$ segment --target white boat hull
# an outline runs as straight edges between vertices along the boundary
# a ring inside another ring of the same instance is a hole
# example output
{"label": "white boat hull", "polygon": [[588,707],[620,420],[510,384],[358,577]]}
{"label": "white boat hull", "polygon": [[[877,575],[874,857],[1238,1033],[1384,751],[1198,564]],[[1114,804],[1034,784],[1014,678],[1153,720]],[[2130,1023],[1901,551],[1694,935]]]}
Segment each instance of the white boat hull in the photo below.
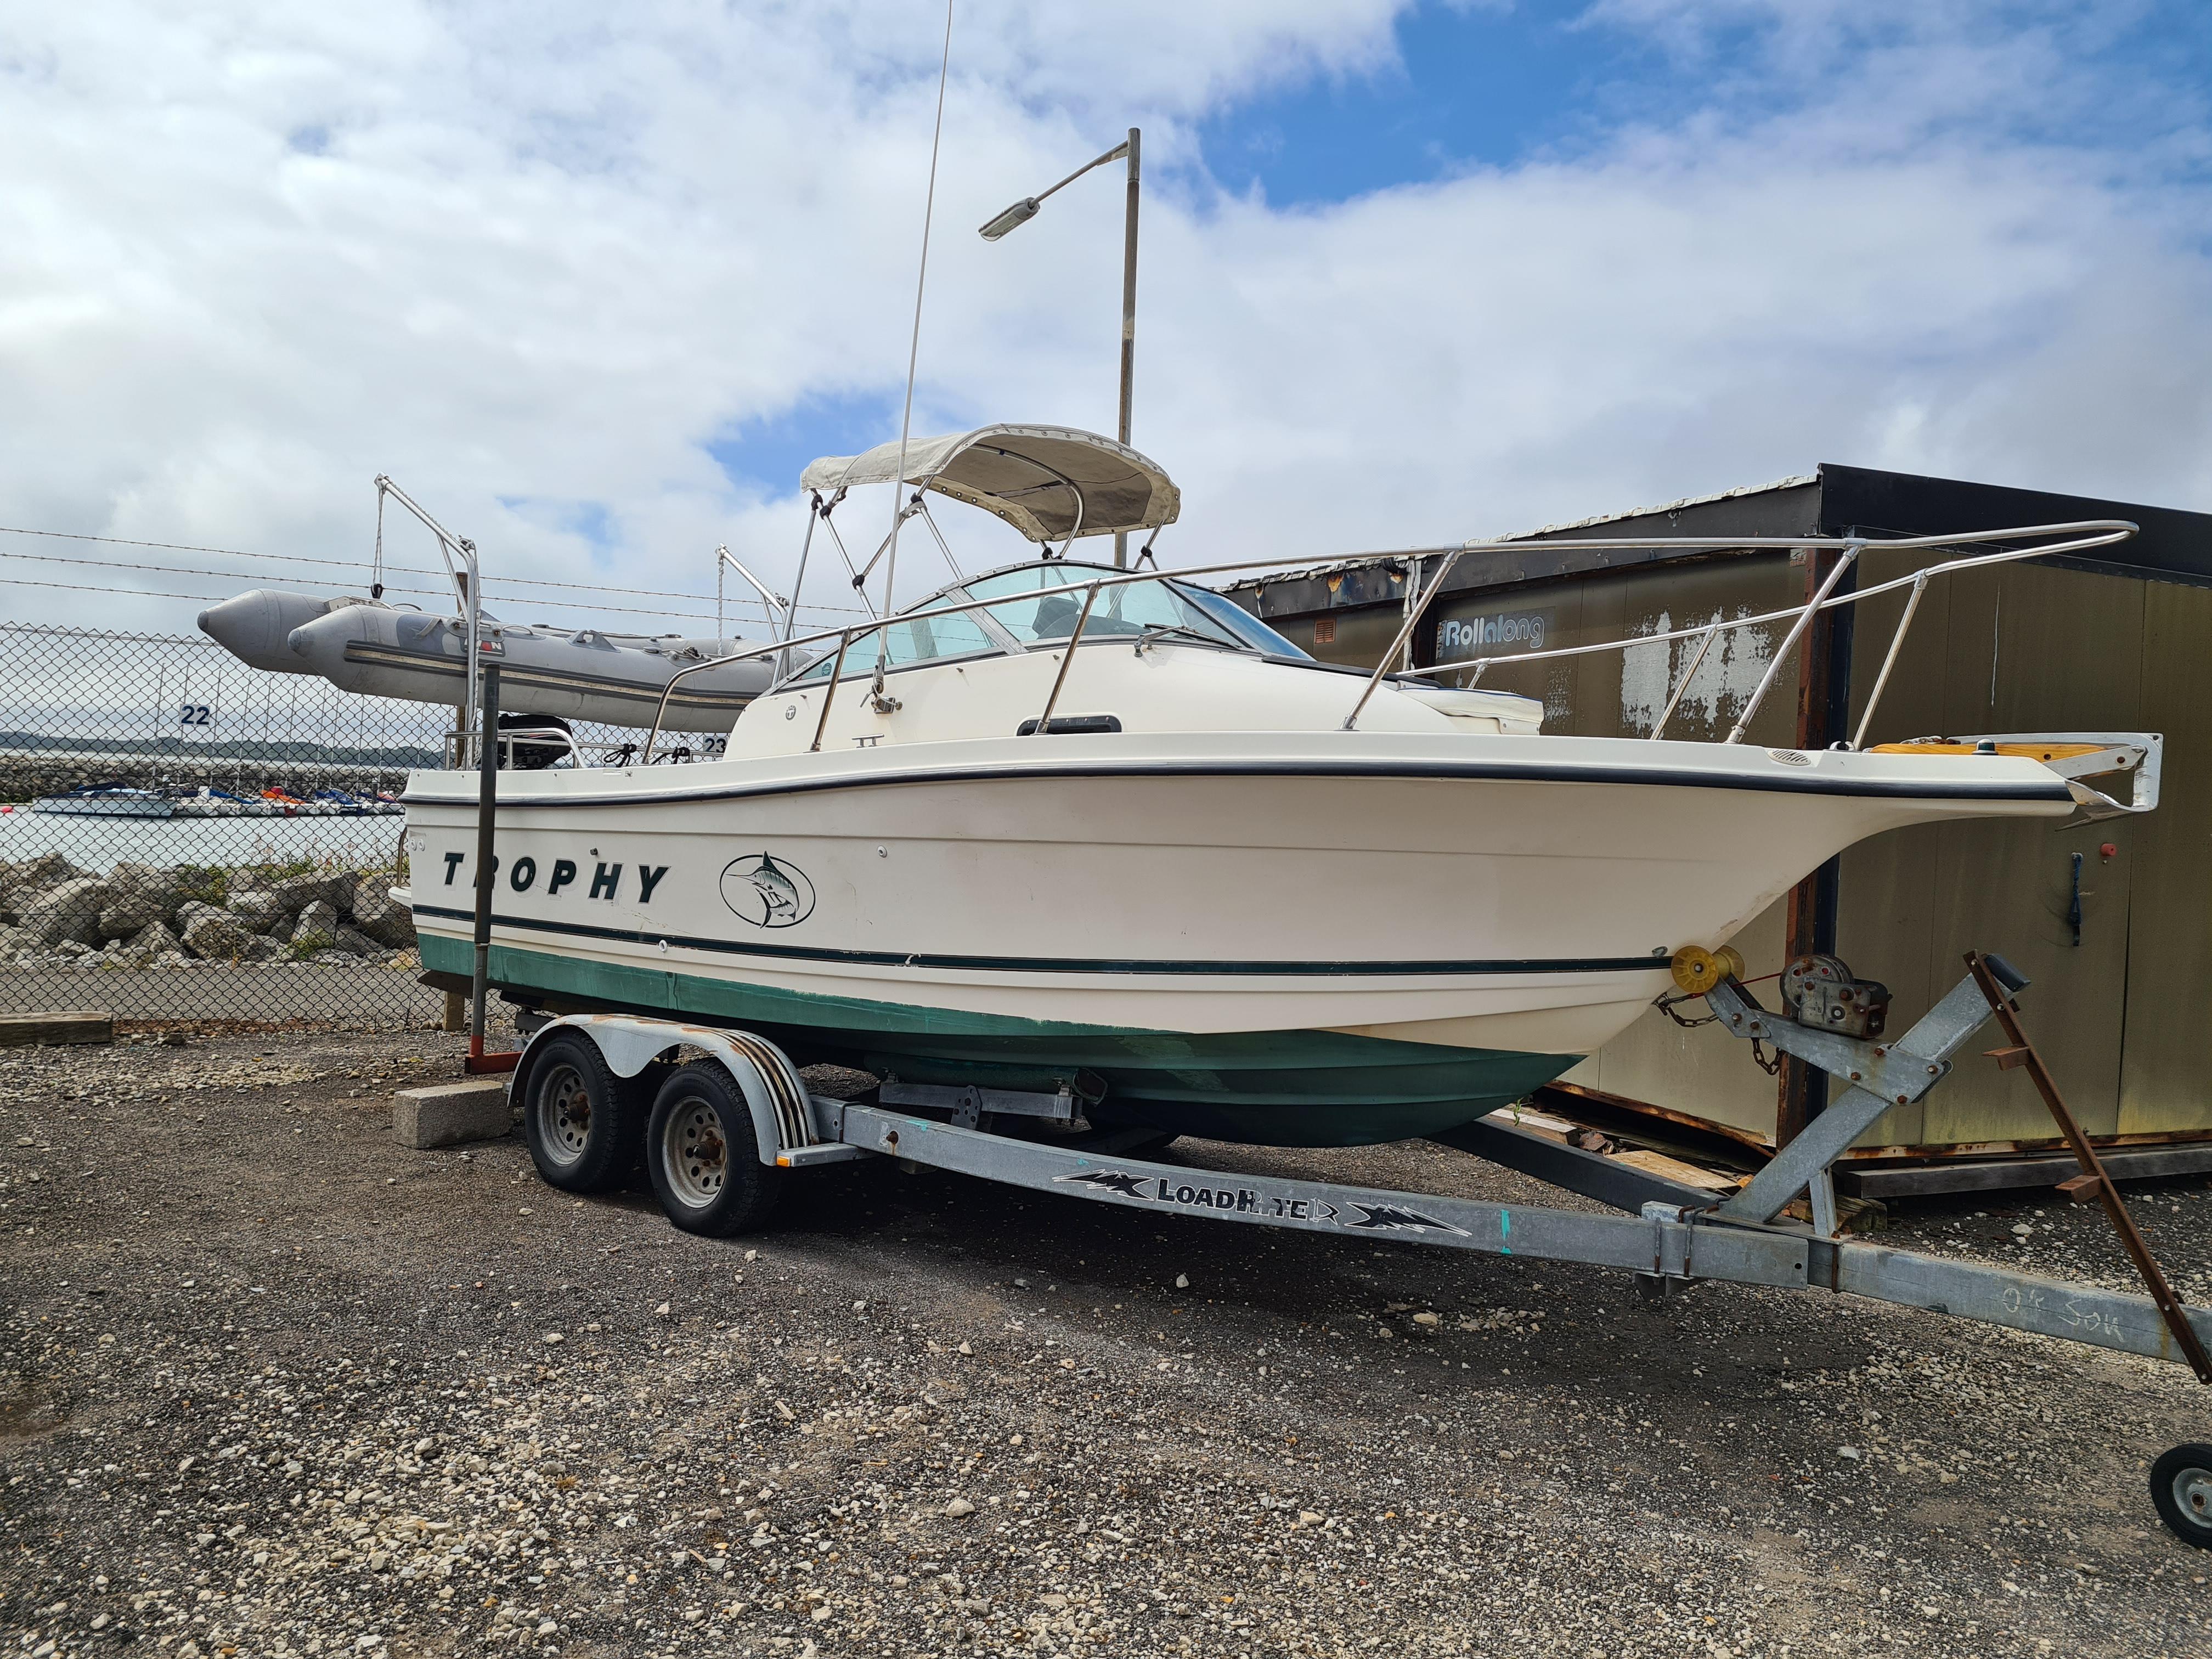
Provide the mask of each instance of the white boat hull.
{"label": "white boat hull", "polygon": [[[2063,783],[2033,762],[1991,761],[1969,771],[1913,757],[1794,754],[1706,744],[1357,732],[1199,733],[997,738],[655,769],[501,777],[494,977],[568,1003],[655,1006],[814,1034],[821,1048],[920,1077],[1087,1053],[1133,1118],[1276,1143],[1384,1139],[1473,1117],[1559,1072],[1626,1028],[1665,986],[1668,954],[1683,944],[1719,945],[1810,869],[1851,842],[1899,824],[1972,815],[2064,816],[2072,806]],[[455,774],[416,774],[408,794],[414,907],[428,967],[465,972],[473,860],[474,780]]]}

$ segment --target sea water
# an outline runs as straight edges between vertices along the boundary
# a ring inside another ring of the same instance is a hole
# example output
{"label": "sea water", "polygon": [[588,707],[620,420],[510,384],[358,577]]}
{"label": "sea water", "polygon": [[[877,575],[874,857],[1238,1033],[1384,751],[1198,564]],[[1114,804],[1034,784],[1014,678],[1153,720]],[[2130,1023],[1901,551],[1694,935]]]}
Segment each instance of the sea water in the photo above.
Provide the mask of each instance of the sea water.
{"label": "sea water", "polygon": [[304,859],[347,868],[391,866],[398,854],[403,819],[397,815],[322,817],[152,818],[112,817],[35,812],[19,809],[0,814],[0,863],[17,862],[57,852],[90,873],[105,874],[120,861],[163,866],[186,864],[222,867],[288,863]]}

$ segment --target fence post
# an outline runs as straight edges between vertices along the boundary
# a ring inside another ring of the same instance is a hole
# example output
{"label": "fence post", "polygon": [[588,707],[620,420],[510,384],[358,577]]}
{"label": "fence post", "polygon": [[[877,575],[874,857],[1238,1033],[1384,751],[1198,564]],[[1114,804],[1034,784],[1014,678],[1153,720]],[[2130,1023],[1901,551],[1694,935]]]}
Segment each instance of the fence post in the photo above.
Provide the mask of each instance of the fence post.
{"label": "fence post", "polygon": [[489,957],[494,886],[494,831],[499,745],[497,733],[500,698],[500,671],[497,663],[485,664],[477,704],[480,783],[476,855],[477,871],[473,938],[474,945],[469,1055],[472,1060],[483,1057]]}

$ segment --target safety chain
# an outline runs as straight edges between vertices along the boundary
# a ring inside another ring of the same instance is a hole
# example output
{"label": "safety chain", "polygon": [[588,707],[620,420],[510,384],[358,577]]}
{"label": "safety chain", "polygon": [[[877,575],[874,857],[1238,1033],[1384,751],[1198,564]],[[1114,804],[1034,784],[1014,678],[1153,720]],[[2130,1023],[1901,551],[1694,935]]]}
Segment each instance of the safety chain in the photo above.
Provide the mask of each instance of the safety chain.
{"label": "safety chain", "polygon": [[1678,994],[1664,994],[1655,999],[1652,1006],[1682,1029],[1692,1029],[1717,1022],[1718,1016],[1711,1012],[1700,1018],[1686,1018],[1675,1012],[1678,1006],[1686,1002],[1701,1000],[1701,994],[1685,993]]}

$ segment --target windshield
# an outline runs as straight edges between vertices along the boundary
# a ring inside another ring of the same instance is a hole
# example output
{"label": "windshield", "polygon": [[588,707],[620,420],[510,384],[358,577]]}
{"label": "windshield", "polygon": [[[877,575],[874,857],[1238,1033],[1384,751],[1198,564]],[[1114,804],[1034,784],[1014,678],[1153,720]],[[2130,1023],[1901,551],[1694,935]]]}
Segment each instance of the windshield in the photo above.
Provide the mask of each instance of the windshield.
{"label": "windshield", "polygon": [[[969,613],[961,612],[890,623],[888,627],[856,635],[845,652],[843,675],[872,673],[878,658],[891,667],[937,659],[1000,651],[1004,647]],[[827,679],[836,656],[834,648],[793,678],[805,682]]]}
{"label": "windshield", "polygon": [[[1002,650],[1006,638],[1024,646],[1068,639],[1083,613],[1084,586],[1100,578],[1127,574],[1109,567],[1054,561],[1012,569],[945,589],[909,609],[927,611],[970,600],[996,600],[987,608],[901,621],[855,635],[845,654],[844,676],[872,673],[879,656],[891,667]],[[1277,657],[1309,659],[1308,653],[1222,594],[1160,576],[1125,582],[1100,590],[1084,629],[1084,639],[1137,636],[1152,630],[1170,630],[1183,637]],[[820,681],[829,678],[834,649],[793,677],[795,681]]]}
{"label": "windshield", "polygon": [[[963,592],[969,599],[1005,600],[986,612],[996,624],[1025,644],[1066,639],[1073,634],[1084,607],[1079,585],[1101,576],[1121,574],[1100,567],[1068,567],[1056,563],[1009,571],[967,584]],[[1130,636],[1157,629],[1177,629],[1224,646],[1237,647],[1246,642],[1196,602],[1188,591],[1163,578],[1152,578],[1102,589],[1084,626],[1084,636]]]}
{"label": "windshield", "polygon": [[1177,592],[1238,635],[1246,643],[1267,655],[1311,660],[1310,654],[1221,592],[1190,586],[1178,585]]}

